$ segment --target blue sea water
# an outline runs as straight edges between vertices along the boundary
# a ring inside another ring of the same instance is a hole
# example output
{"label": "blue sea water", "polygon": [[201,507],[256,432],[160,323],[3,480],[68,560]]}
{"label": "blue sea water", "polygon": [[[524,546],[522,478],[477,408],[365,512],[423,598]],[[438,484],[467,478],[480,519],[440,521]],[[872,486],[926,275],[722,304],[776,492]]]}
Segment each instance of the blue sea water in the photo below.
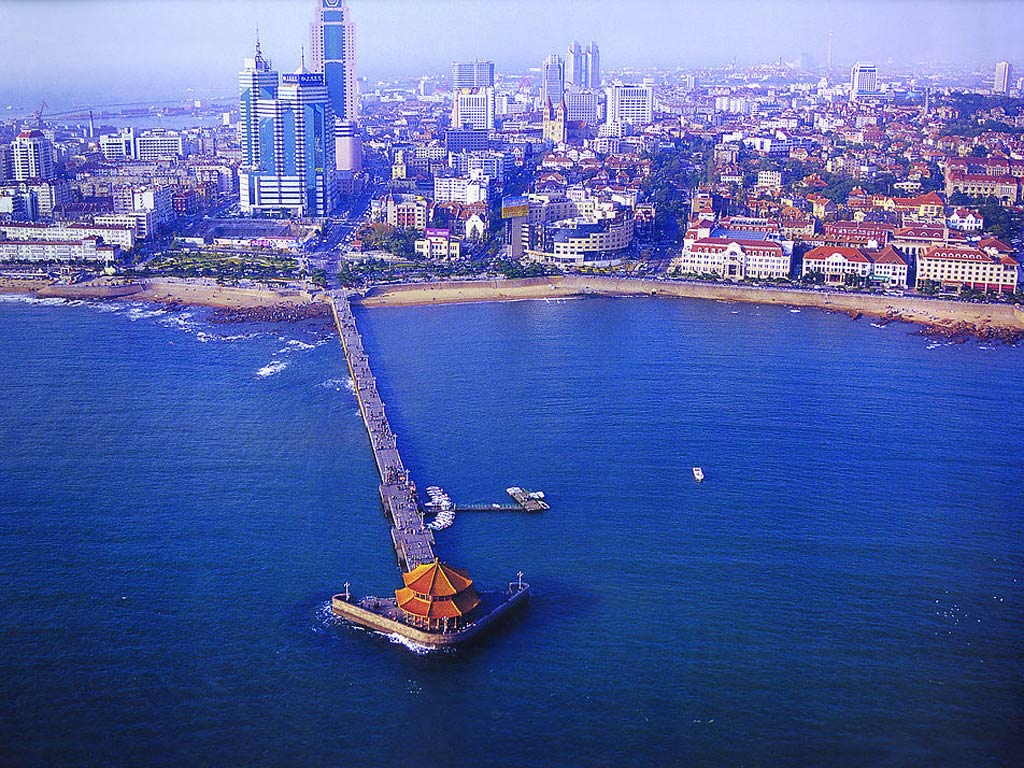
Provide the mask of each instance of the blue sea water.
{"label": "blue sea water", "polygon": [[[383,594],[399,584],[376,490],[377,478],[338,342],[325,324],[212,326],[202,313],[117,304],[35,302],[0,300],[0,584],[0,765],[342,765],[591,766],[1016,766],[1024,753],[1024,497],[1024,425],[1018,404],[1024,364],[1020,348],[932,343],[898,324],[883,328],[815,311],[662,299],[607,299],[356,310],[403,455],[420,485],[441,484],[459,501],[503,501],[506,485],[545,489],[553,509],[543,514],[465,513],[437,536],[441,555],[485,586],[500,586],[522,568],[536,592],[526,610],[476,646],[427,655],[331,619],[325,605],[347,580],[358,594]],[[698,486],[689,470],[702,464],[708,479]]]}

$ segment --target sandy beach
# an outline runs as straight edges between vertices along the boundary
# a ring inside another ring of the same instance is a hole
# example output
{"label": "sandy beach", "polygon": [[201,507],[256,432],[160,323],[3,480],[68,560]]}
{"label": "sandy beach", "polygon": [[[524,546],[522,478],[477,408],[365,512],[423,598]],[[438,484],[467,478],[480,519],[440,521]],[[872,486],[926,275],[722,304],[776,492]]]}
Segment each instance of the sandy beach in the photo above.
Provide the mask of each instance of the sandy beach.
{"label": "sandy beach", "polygon": [[562,298],[581,296],[662,296],[814,308],[882,319],[895,320],[941,328],[968,325],[978,329],[995,329],[1024,332],[1024,315],[1007,304],[973,303],[905,296],[890,296],[747,286],[630,279],[607,277],[556,276],[518,280],[499,280],[428,283],[373,287],[359,300],[365,307],[419,305],[440,303]]}
{"label": "sandy beach", "polygon": [[264,286],[245,287],[221,285],[212,279],[163,278],[132,282],[116,279],[100,279],[70,285],[56,284],[43,280],[19,279],[0,279],[0,293],[33,294],[41,298],[92,299],[119,299],[202,306],[228,309],[302,305],[320,300],[320,294],[296,288],[272,288]]}

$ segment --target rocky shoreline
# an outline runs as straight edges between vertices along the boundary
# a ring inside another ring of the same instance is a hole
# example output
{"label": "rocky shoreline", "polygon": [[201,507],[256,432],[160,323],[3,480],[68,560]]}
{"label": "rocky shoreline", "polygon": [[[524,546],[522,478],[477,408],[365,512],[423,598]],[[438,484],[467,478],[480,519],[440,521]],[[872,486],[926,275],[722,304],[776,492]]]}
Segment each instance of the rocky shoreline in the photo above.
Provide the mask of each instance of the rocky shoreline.
{"label": "rocky shoreline", "polygon": [[1013,345],[1024,340],[1024,330],[996,327],[980,327],[972,323],[964,322],[958,322],[947,325],[943,324],[926,326],[916,331],[916,335],[950,341],[960,344],[972,340],[987,342],[994,342]]}
{"label": "rocky shoreline", "polygon": [[[1011,345],[1024,340],[1024,329],[1017,329],[1000,326],[979,325],[968,321],[945,322],[924,324],[913,333],[925,337],[947,340],[956,343],[964,343],[971,340],[1002,343]],[[877,325],[884,326],[894,322],[922,325],[919,321],[915,321],[903,316],[899,311],[890,311],[877,320]],[[850,316],[857,320],[861,313],[857,313],[856,318],[851,311]]]}
{"label": "rocky shoreline", "polygon": [[296,305],[282,304],[266,306],[238,307],[229,307],[216,309],[207,318],[207,322],[214,324],[248,323],[255,322],[282,323],[298,322],[330,317],[330,306],[322,301]]}

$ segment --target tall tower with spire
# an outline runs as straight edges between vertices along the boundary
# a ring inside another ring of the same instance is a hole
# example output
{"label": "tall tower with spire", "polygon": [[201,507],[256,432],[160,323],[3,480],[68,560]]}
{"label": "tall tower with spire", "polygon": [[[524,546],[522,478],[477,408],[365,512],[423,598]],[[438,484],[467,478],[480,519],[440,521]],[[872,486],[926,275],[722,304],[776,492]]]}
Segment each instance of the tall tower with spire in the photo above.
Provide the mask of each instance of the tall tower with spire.
{"label": "tall tower with spire", "polygon": [[355,26],[352,20],[347,0],[316,0],[315,16],[311,28],[311,71],[323,75],[329,97],[336,119],[335,134],[337,171],[357,171],[361,169],[362,153],[358,132],[358,100],[356,70]]}

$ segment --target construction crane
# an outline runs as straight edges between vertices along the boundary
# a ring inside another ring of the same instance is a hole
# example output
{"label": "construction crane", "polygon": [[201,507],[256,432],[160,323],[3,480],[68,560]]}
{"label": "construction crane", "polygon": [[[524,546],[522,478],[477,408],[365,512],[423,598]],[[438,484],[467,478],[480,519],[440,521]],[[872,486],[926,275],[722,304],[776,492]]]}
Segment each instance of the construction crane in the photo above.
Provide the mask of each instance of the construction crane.
{"label": "construction crane", "polygon": [[37,128],[43,128],[43,121],[42,117],[44,111],[48,106],[47,102],[44,100],[39,107],[33,114]]}

